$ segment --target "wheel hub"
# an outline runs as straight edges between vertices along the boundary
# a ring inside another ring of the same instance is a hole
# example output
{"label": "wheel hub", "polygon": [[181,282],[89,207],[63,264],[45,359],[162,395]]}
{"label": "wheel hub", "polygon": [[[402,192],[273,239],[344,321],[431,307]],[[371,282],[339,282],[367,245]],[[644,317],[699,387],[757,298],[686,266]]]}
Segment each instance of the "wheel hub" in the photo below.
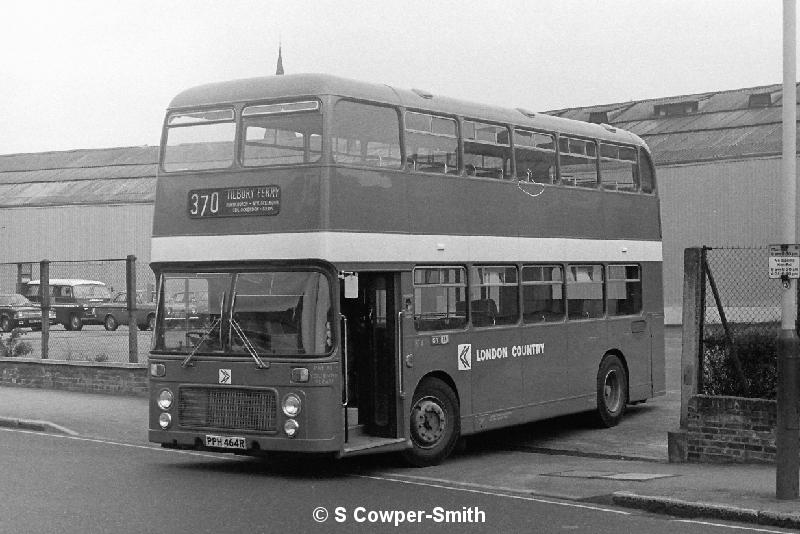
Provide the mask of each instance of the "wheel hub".
{"label": "wheel hub", "polygon": [[616,412],[619,408],[621,393],[619,378],[617,373],[615,370],[611,370],[605,376],[603,392],[606,406],[611,412]]}
{"label": "wheel hub", "polygon": [[430,446],[435,444],[441,437],[444,433],[446,428],[446,418],[445,413],[441,406],[433,399],[421,399],[415,407],[414,414],[414,423],[413,428],[420,444]]}

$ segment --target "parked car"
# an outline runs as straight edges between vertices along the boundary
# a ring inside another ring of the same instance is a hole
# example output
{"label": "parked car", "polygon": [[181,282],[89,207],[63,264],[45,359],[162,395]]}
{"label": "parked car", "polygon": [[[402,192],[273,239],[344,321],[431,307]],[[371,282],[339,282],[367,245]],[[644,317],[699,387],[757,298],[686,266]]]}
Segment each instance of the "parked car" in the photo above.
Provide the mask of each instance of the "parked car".
{"label": "parked car", "polygon": [[[128,325],[127,296],[127,292],[119,292],[113,298],[111,302],[98,305],[96,308],[96,315],[100,318],[106,330],[113,331],[117,329],[119,325]],[[148,299],[144,291],[136,291],[136,309],[135,314],[136,324],[140,330],[145,330],[152,329],[155,323],[155,316],[156,304],[150,299]]]}
{"label": "parked car", "polygon": [[[56,322],[62,324],[68,330],[81,330],[84,324],[102,324],[103,319],[98,317],[96,313],[96,306],[110,301],[112,296],[109,288],[102,282],[92,280],[76,279],[50,279],[51,308],[56,312]],[[24,294],[31,301],[41,304],[41,295],[40,280],[32,280],[25,285]]]}
{"label": "parked car", "polygon": [[208,305],[208,300],[209,296],[207,291],[192,291],[188,292],[179,292],[167,297],[165,309],[165,317],[166,321],[184,321],[197,322],[201,320],[201,317],[207,317],[209,312]]}
{"label": "parked car", "polygon": [[[20,327],[29,327],[36,330],[41,329],[42,321],[42,311],[39,305],[32,302],[22,295],[18,294],[0,294],[0,331],[5,332],[10,332],[13,328]],[[49,312],[49,320],[50,324],[55,323],[56,319],[55,311],[51,309]]]}

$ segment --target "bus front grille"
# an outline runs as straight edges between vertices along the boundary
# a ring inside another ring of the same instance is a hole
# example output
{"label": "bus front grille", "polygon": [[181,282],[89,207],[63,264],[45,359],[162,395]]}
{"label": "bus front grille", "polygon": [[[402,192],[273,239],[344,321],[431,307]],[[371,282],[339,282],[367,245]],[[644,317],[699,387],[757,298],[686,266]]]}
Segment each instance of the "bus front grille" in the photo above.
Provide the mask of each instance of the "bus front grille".
{"label": "bus front grille", "polygon": [[275,390],[196,387],[184,387],[179,389],[178,414],[180,426],[189,428],[220,429],[242,431],[276,431],[277,399]]}

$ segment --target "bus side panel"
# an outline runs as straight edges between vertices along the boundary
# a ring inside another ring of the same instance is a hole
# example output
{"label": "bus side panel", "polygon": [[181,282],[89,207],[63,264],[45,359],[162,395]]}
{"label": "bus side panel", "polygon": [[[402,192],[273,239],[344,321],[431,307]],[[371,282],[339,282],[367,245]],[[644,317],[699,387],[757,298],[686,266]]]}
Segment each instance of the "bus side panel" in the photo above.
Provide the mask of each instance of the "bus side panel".
{"label": "bus side panel", "polygon": [[662,262],[651,262],[643,264],[643,288],[644,308],[646,312],[651,314],[650,323],[652,366],[651,370],[652,382],[651,396],[662,395],[666,393],[665,370],[664,323],[663,298],[663,283],[662,278],[663,266]]}
{"label": "bus side panel", "polygon": [[651,396],[652,388],[652,376],[651,339],[650,322],[653,317],[649,314],[638,314],[640,315],[608,317],[609,340],[612,345],[608,349],[617,349],[622,355],[628,370],[628,381],[629,401],[643,400]]}
{"label": "bus side panel", "polygon": [[[404,366],[403,377],[406,409],[403,413],[409,413],[414,392],[421,379],[428,374],[444,374],[454,382],[456,395],[459,400],[462,419],[466,424],[462,429],[462,433],[466,434],[472,432],[472,424],[470,419],[464,418],[473,413],[471,394],[471,372],[467,369],[459,368],[459,346],[468,343],[466,331],[432,332],[415,332],[410,327],[404,337]],[[403,420],[407,426],[408,417],[404,415]],[[411,366],[407,365],[411,360]]]}
{"label": "bus side panel", "polygon": [[348,231],[400,233],[408,232],[408,220],[406,198],[406,187],[410,176],[397,172],[378,172],[374,170],[367,170],[343,168],[332,168],[328,186],[330,190],[329,229],[333,231]]}
{"label": "bus side panel", "polygon": [[666,390],[665,367],[666,363],[665,358],[664,333],[664,319],[663,315],[654,314],[651,324],[651,333],[652,369],[651,367],[652,381],[652,387],[651,396],[655,397],[666,394]]}
{"label": "bus side panel", "polygon": [[571,376],[565,365],[567,357],[567,341],[563,331],[565,327],[563,322],[549,324],[545,323],[529,325],[522,328],[521,348],[522,352],[521,358],[523,367],[524,387],[524,398],[526,405],[536,405],[552,404],[569,396]]}
{"label": "bus side panel", "polygon": [[477,413],[495,412],[493,423],[504,420],[510,416],[510,409],[524,405],[523,380],[523,363],[521,358],[514,356],[514,349],[519,343],[519,328],[514,326],[509,328],[492,328],[473,330],[470,340],[472,360],[472,368],[470,372],[472,384],[472,408]]}
{"label": "bus side panel", "polygon": [[600,364],[608,346],[608,323],[604,320],[589,319],[568,321],[564,330],[564,334],[567,340],[567,354],[563,361],[564,371],[568,376],[569,389],[566,397],[572,399],[585,398],[585,408],[590,409],[596,406],[596,384],[598,371]]}
{"label": "bus side panel", "polygon": [[[447,175],[434,175],[419,173],[406,176],[409,184],[408,191],[408,215],[411,234],[477,235],[516,235],[520,228],[526,226],[517,219],[517,204],[523,195],[512,182]],[[497,258],[502,261],[508,258]]]}
{"label": "bus side panel", "polygon": [[603,211],[604,217],[603,224],[605,236],[612,236],[616,239],[656,239],[660,237],[660,222],[658,217],[653,215],[659,213],[659,202],[658,197],[649,195],[635,194],[603,194]]}

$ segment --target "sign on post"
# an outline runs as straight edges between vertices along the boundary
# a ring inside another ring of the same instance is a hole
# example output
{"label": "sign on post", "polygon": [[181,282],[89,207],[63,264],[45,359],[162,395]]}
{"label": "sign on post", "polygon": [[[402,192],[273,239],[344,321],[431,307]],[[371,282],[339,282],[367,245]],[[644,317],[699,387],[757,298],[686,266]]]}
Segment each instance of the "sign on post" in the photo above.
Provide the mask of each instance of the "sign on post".
{"label": "sign on post", "polygon": [[775,279],[787,278],[792,279],[800,279],[800,245],[796,244],[789,244],[785,245],[769,245],[769,279]]}

